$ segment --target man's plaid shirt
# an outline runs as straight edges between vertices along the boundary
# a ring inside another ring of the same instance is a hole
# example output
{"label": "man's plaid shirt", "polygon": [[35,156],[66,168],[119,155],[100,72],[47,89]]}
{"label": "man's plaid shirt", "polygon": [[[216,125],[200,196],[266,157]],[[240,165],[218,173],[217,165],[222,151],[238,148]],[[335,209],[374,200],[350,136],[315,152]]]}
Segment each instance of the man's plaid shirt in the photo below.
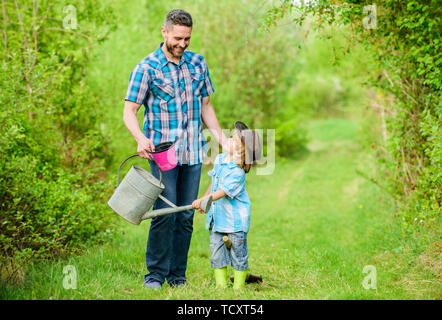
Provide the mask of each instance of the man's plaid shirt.
{"label": "man's plaid shirt", "polygon": [[145,106],[144,121],[144,134],[156,145],[162,142],[171,141],[175,142],[178,164],[185,164],[192,165],[202,163],[207,149],[206,142],[203,133],[201,113],[202,109],[202,98],[208,96],[214,92],[207,65],[203,57],[195,53],[185,50],[178,65],[166,58],[161,48],[163,44],[162,42],[157,50],[150,54],[134,67],[131,73],[127,93],[125,99]]}

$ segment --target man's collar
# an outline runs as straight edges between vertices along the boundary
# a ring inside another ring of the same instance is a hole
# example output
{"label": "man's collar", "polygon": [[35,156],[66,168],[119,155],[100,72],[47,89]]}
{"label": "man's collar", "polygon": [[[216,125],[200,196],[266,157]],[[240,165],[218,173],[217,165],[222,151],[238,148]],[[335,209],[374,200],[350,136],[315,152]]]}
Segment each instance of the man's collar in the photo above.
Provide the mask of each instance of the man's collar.
{"label": "man's collar", "polygon": [[[159,59],[160,62],[162,67],[164,67],[169,61],[173,63],[176,63],[167,58],[162,50],[162,45],[165,43],[163,42],[162,41],[158,48],[155,52],[155,56]],[[188,64],[189,62],[189,58],[188,60],[186,49],[183,53],[183,54],[179,63],[180,66],[185,60]]]}

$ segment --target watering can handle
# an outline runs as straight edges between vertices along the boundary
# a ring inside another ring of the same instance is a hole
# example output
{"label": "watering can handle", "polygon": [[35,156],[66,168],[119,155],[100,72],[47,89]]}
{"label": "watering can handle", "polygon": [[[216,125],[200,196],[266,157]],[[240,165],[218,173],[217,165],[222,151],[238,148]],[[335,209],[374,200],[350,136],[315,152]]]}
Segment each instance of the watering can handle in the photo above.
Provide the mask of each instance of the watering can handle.
{"label": "watering can handle", "polygon": [[[132,155],[125,159],[120,165],[118,170],[117,179],[117,188],[119,185],[119,179],[120,171],[125,162],[130,159],[134,157],[139,156],[139,154],[135,154],[133,155]],[[159,170],[160,178],[160,186],[161,184],[162,178],[162,174],[161,170]]]}

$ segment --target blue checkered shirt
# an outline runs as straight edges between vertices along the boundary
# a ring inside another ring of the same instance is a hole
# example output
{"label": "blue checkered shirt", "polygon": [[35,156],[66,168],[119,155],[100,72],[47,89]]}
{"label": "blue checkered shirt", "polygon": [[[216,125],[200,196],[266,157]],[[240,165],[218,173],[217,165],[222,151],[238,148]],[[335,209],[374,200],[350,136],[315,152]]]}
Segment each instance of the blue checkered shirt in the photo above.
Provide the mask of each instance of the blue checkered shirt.
{"label": "blue checkered shirt", "polygon": [[125,99],[145,106],[143,131],[146,137],[156,145],[162,142],[171,141],[175,142],[178,164],[185,164],[192,165],[202,163],[207,149],[206,142],[203,132],[201,113],[202,109],[202,98],[208,96],[214,92],[207,65],[204,59],[201,55],[185,50],[178,65],[174,62],[166,58],[161,48],[162,42],[157,50],[150,54],[134,67],[130,75],[129,85]]}
{"label": "blue checkered shirt", "polygon": [[225,161],[226,153],[222,153],[216,157],[213,169],[208,172],[212,179],[211,193],[221,189],[226,193],[225,197],[213,202],[211,207],[206,217],[206,229],[209,229],[213,222],[212,230],[217,232],[230,233],[241,231],[248,233],[250,227],[251,205],[249,197],[245,187],[245,172],[234,161]]}

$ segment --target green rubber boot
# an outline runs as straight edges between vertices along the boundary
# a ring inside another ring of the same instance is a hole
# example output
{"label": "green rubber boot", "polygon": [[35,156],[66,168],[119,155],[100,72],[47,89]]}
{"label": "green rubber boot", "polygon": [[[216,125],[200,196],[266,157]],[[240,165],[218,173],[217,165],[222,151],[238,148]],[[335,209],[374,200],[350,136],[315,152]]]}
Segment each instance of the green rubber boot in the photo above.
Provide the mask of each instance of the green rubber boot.
{"label": "green rubber boot", "polygon": [[234,280],[233,289],[236,290],[243,290],[245,286],[245,282],[247,275],[247,271],[240,271],[234,270]]}
{"label": "green rubber boot", "polygon": [[214,269],[214,274],[217,288],[227,288],[227,267],[222,268]]}

